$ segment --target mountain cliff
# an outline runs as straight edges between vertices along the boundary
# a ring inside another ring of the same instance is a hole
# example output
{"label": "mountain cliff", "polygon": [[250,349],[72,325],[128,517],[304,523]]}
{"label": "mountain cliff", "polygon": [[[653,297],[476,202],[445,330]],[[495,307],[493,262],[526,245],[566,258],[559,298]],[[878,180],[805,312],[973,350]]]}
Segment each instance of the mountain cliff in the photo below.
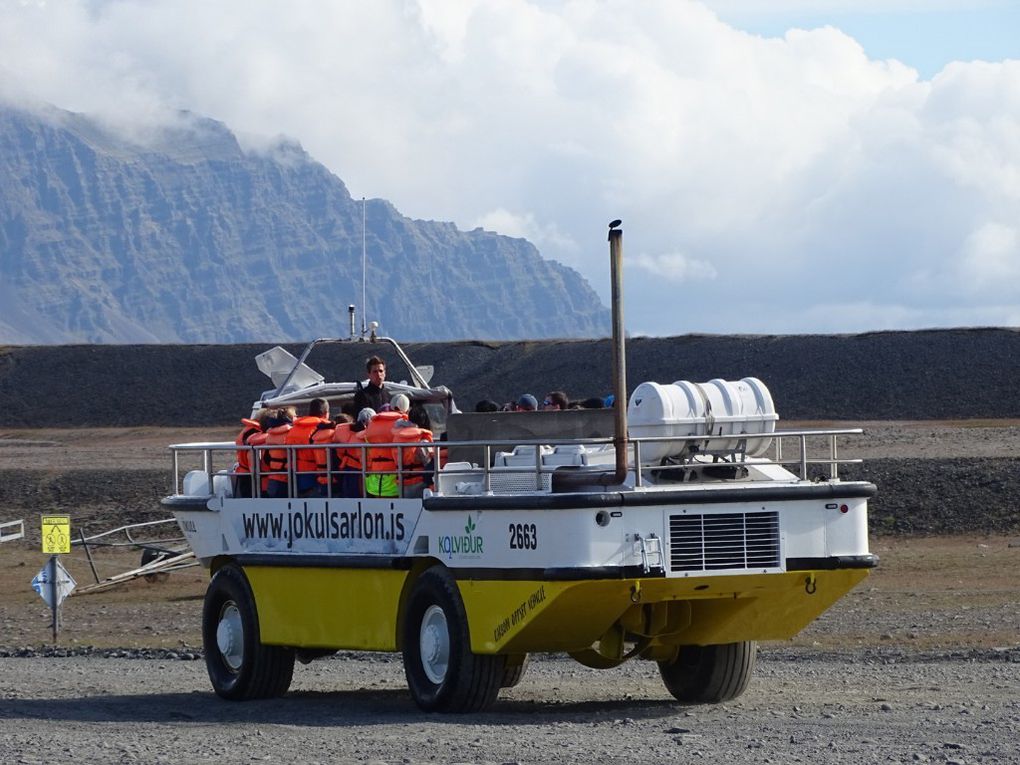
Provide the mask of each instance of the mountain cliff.
{"label": "mountain cliff", "polygon": [[[0,342],[21,344],[58,343],[224,343],[296,340],[347,334],[347,304],[361,305],[362,247],[362,202],[352,199],[344,183],[292,142],[281,141],[261,152],[245,151],[223,124],[182,115],[179,123],[129,139],[79,115],[53,109],[42,115],[0,106]],[[477,229],[466,233],[451,223],[407,219],[385,200],[372,199],[365,206],[368,316],[381,322],[381,331],[406,340],[507,339],[604,336],[608,331],[608,313],[590,286],[574,270],[544,259],[531,243]]]}

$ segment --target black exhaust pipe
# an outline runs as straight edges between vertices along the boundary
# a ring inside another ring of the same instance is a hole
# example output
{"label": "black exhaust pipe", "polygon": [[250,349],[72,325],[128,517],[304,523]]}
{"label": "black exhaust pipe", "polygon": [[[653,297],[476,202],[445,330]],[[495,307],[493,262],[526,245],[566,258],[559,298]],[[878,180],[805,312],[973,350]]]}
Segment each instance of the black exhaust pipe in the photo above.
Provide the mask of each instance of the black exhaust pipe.
{"label": "black exhaust pipe", "polygon": [[615,472],[588,473],[583,469],[559,469],[552,474],[552,492],[565,492],[583,487],[604,486],[621,486],[627,478],[628,469],[627,403],[626,364],[622,288],[622,237],[621,220],[614,220],[609,225],[609,234],[611,278],[612,346],[612,367],[614,402],[614,424]]}

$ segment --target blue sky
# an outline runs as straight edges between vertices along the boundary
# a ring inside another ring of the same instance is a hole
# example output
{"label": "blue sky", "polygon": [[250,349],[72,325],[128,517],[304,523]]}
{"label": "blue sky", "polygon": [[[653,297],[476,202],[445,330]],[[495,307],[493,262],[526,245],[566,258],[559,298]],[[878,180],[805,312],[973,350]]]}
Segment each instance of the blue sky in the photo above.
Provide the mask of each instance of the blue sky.
{"label": "blue sky", "polygon": [[923,79],[930,79],[951,61],[1000,61],[1007,58],[1020,58],[1020,2],[1007,2],[992,0],[964,2],[942,2],[935,0],[924,2],[827,2],[823,0],[802,3],[721,1],[705,3],[718,13],[720,18],[741,29],[766,36],[781,37],[790,28],[797,27],[809,29],[829,25],[837,27],[857,40],[871,59],[895,58],[917,69]]}
{"label": "blue sky", "polygon": [[[224,122],[250,151],[263,151],[282,135],[295,140],[345,182],[355,197],[386,197],[407,215],[529,238],[543,254],[575,268],[608,300],[607,221],[624,219],[627,326],[634,334],[847,332],[958,326],[1020,326],[1020,3],[940,0],[600,0],[377,0],[297,0],[284,6],[273,0],[0,0],[0,101],[46,103],[96,116],[135,136],[183,108]],[[357,302],[358,288],[339,302]]]}

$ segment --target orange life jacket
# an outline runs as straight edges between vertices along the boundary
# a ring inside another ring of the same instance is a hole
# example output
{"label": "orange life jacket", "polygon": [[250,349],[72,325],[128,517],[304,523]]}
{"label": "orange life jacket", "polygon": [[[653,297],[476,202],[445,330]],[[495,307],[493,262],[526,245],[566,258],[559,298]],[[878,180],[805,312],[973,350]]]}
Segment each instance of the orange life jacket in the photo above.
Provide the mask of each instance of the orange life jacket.
{"label": "orange life jacket", "polygon": [[[260,422],[242,417],[241,421],[244,427],[240,432],[234,442],[238,447],[247,446],[251,437],[262,432]],[[250,460],[250,450],[239,448],[237,452],[237,473],[251,473]]]}
{"label": "orange life jacket", "polygon": [[403,474],[403,484],[407,486],[423,483],[426,477],[425,470],[429,457],[428,452],[420,444],[433,442],[433,436],[432,431],[418,427],[402,427],[393,429],[392,441],[401,444],[415,444],[411,446],[403,446],[399,447],[401,455]]}
{"label": "orange life jacket", "polygon": [[[268,480],[288,483],[288,462],[287,451],[284,447],[280,449],[268,449],[263,451],[264,459],[263,469],[268,473]],[[266,434],[265,444],[284,446],[287,442],[287,436],[292,427],[289,422],[269,429]]]}
{"label": "orange life jacket", "polygon": [[[313,454],[314,468],[317,474],[317,482],[322,485],[328,484],[329,454],[329,449],[306,450]],[[319,444],[331,443],[334,439],[336,426],[330,421],[326,420],[320,423],[312,433],[310,437],[310,443]]]}
{"label": "orange life jacket", "polygon": [[[368,448],[368,459],[366,483],[366,491],[376,496],[397,496],[396,474],[397,466],[393,447]],[[370,443],[393,443],[393,425],[399,420],[405,419],[404,414],[398,411],[376,413],[364,431],[366,441]]]}
{"label": "orange life jacket", "polygon": [[[349,448],[336,450],[337,455],[340,462],[341,469],[357,471],[361,471],[363,450],[354,446]],[[365,430],[354,431],[350,425],[346,429],[342,430],[338,427],[335,434],[334,442],[338,443],[361,444],[365,443]]]}
{"label": "orange life jacket", "polygon": [[[265,474],[266,466],[266,450],[256,450],[257,458],[259,462],[259,468],[262,475],[260,482],[261,489],[263,493],[268,489],[268,478]],[[248,441],[248,445],[253,447],[264,446],[269,433],[260,431],[249,437]]]}
{"label": "orange life jacket", "polygon": [[[335,429],[332,434],[332,442],[335,444],[345,444],[350,442],[354,434],[351,429],[353,423],[340,423]],[[347,453],[348,450],[343,448],[336,448],[332,450],[335,458],[335,464],[339,470],[345,469],[348,460]],[[360,462],[358,467],[360,468]]]}
{"label": "orange life jacket", "polygon": [[[286,437],[286,443],[292,445],[307,445],[311,443],[311,436],[320,425],[330,421],[317,416],[303,416],[295,419]],[[316,462],[315,450],[307,449],[292,450],[295,455],[295,469],[299,478],[310,479],[310,474],[316,470]]]}

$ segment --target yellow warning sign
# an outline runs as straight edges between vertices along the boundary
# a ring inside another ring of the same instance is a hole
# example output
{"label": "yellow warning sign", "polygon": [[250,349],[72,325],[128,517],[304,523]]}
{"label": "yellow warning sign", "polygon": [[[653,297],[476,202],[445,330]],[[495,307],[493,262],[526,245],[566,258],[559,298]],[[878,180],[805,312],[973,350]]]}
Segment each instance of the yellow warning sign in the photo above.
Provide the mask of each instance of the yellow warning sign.
{"label": "yellow warning sign", "polygon": [[49,554],[70,553],[70,515],[45,515],[41,517],[42,523],[42,553]]}

